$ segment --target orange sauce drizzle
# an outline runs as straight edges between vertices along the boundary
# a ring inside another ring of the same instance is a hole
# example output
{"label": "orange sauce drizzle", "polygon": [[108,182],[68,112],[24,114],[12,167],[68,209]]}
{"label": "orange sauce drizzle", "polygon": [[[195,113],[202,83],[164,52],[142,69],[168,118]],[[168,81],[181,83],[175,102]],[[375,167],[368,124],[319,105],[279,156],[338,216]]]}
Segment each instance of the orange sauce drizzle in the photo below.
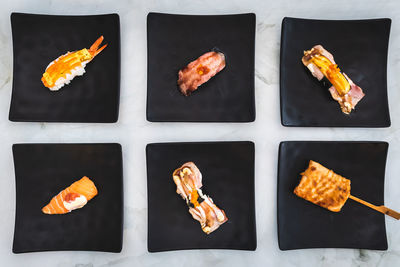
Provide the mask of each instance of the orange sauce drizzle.
{"label": "orange sauce drizzle", "polygon": [[197,72],[199,75],[203,75],[207,74],[210,70],[207,66],[199,65],[197,68]]}
{"label": "orange sauce drizzle", "polygon": [[190,202],[196,207],[200,205],[198,201],[198,197],[199,197],[197,190],[193,190],[191,193]]}

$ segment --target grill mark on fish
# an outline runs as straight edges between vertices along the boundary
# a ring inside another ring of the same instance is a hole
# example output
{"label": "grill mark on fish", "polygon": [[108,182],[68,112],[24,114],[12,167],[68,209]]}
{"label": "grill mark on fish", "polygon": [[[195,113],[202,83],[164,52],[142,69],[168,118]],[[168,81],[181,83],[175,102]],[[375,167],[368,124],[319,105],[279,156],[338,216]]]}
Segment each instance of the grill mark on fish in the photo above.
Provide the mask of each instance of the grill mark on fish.
{"label": "grill mark on fish", "polygon": [[294,193],[298,196],[304,199],[329,210],[335,212],[339,212],[347,200],[350,194],[350,180],[347,179],[335,173],[331,170],[314,161],[310,160],[308,168],[302,173],[301,172],[302,177],[298,186],[294,189]]}

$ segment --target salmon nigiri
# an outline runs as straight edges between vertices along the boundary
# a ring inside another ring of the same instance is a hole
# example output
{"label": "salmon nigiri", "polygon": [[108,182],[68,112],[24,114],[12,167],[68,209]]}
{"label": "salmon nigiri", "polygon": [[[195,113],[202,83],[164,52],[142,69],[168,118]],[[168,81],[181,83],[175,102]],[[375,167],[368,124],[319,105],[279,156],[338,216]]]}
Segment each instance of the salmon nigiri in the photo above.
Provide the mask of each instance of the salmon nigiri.
{"label": "salmon nigiri", "polygon": [[84,177],[77,181],[72,184],[68,187],[52,198],[49,204],[42,208],[42,212],[46,214],[64,214],[76,209],[82,208],[91,199],[98,194],[97,188],[94,184],[88,177],[84,176]]}

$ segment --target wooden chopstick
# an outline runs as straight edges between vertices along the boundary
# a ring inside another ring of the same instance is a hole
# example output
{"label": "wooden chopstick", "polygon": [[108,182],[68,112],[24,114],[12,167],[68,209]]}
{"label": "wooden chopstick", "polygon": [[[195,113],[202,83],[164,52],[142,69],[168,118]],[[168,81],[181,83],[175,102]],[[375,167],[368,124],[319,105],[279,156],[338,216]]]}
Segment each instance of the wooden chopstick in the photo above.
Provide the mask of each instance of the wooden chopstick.
{"label": "wooden chopstick", "polygon": [[392,217],[398,220],[400,219],[400,213],[386,207],[382,205],[383,206],[376,206],[372,204],[358,198],[354,196],[350,195],[349,198],[353,200],[369,207],[375,210]]}

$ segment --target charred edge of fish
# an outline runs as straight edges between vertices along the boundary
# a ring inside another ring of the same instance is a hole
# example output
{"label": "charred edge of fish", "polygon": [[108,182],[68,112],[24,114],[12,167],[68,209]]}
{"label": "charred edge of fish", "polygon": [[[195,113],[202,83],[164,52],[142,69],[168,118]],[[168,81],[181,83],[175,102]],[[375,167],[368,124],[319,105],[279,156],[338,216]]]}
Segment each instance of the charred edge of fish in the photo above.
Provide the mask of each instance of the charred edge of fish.
{"label": "charred edge of fish", "polygon": [[226,64],[227,59],[227,55],[221,50],[217,47],[214,47],[210,50],[213,52],[215,52],[220,53],[224,55],[225,62]]}
{"label": "charred edge of fish", "polygon": [[185,91],[184,91],[180,88],[180,84],[178,82],[177,86],[179,91],[182,95],[186,97],[191,95],[192,93],[193,92],[197,90],[189,90],[189,89]]}
{"label": "charred edge of fish", "polygon": [[217,47],[213,47],[210,51],[224,53]]}

